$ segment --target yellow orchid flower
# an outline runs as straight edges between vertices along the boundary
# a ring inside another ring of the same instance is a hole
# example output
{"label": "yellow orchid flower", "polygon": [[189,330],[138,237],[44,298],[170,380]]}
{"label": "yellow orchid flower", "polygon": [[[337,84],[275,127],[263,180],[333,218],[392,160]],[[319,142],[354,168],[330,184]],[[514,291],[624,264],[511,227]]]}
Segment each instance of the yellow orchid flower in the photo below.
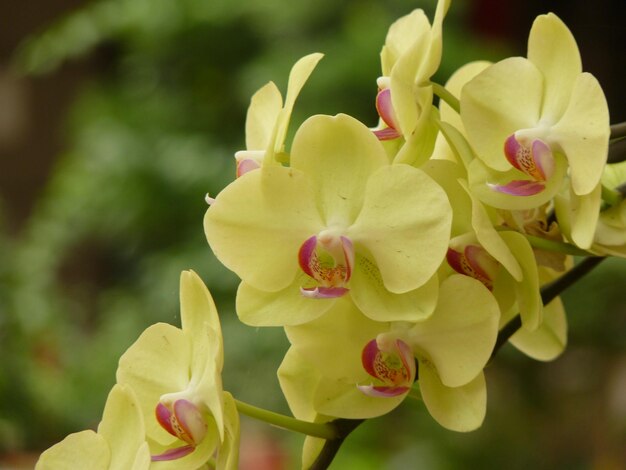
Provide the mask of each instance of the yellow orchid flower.
{"label": "yellow orchid flower", "polygon": [[379,89],[376,101],[377,110],[385,127],[374,132],[382,141],[402,136],[409,141],[418,125],[420,115],[430,109],[433,94],[430,79],[437,70],[441,61],[442,45],[442,25],[451,0],[439,0],[437,6],[432,27],[423,10],[417,9],[393,23],[388,32],[381,54],[382,76],[377,80]]}
{"label": "yellow orchid flower", "polygon": [[[396,323],[373,321],[362,315],[349,299],[343,299],[323,316],[304,325],[285,327],[292,346],[279,370],[281,386],[292,410],[308,410],[309,416],[318,419],[337,417],[356,419],[369,418],[385,414],[399,405],[409,393],[417,373],[415,361],[419,364],[419,387],[425,404],[435,419],[445,427],[459,431],[468,431],[479,426],[485,414],[486,394],[482,370],[489,358],[497,336],[499,309],[493,297],[481,283],[466,276],[455,274],[442,282],[440,299],[433,314],[425,320],[415,323],[402,322]],[[305,393],[297,386],[298,382],[307,384]]]}
{"label": "yellow orchid flower", "polygon": [[529,37],[527,58],[518,57],[506,59],[489,67],[464,86],[461,96],[461,118],[470,143],[475,150],[479,159],[472,162],[470,169],[470,185],[474,193],[487,204],[503,209],[516,210],[528,209],[540,206],[551,200],[560,189],[567,175],[572,193],[583,200],[578,206],[586,210],[573,221],[572,240],[583,249],[590,246],[596,223],[600,197],[599,183],[606,160],[610,130],[607,103],[599,83],[591,74],[582,72],[581,60],[575,40],[566,26],[555,14],[538,16],[533,24]]}
{"label": "yellow orchid flower", "polygon": [[138,339],[121,357],[117,373],[118,383],[131,385],[135,390],[146,425],[153,461],[159,461],[162,468],[198,468],[212,458],[217,450],[217,468],[237,469],[239,420],[233,398],[222,389],[223,348],[220,324],[216,309],[210,294],[201,279],[192,270],[181,273],[180,288],[181,316],[182,329],[163,323],[155,324],[144,331]]}
{"label": "yellow orchid flower", "polygon": [[340,297],[349,295],[365,314],[376,320],[417,320],[431,313],[436,302],[437,280],[433,277],[445,255],[450,229],[451,209],[444,191],[422,171],[404,164],[389,165],[383,146],[367,127],[348,115],[319,116],[309,118],[296,133],[291,150],[291,167],[268,166],[237,179],[221,192],[207,211],[204,224],[208,242],[219,260],[243,279],[237,295],[237,311],[242,322],[254,325],[274,326],[304,323],[322,315]]}
{"label": "yellow orchid flower", "polygon": [[246,118],[246,150],[238,151],[235,155],[237,166],[237,178],[247,172],[260,167],[264,163],[275,163],[275,157],[284,152],[284,144],[292,111],[298,95],[323,54],[315,53],[306,56],[297,61],[292,68],[289,76],[287,92],[284,104],[279,90],[273,82],[269,82],[255,93],[251,99]]}

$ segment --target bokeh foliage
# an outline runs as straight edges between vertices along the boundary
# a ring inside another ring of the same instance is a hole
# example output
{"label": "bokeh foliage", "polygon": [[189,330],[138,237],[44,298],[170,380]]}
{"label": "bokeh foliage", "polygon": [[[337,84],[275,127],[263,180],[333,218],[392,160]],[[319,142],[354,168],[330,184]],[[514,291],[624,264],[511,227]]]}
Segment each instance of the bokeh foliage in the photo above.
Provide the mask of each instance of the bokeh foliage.
{"label": "bokeh foliage", "polygon": [[[379,1],[199,0],[112,0],[90,3],[26,42],[16,55],[16,63],[26,74],[49,74],[66,61],[89,56],[100,72],[81,89],[66,125],[67,145],[20,240],[1,240],[0,349],[3,365],[0,374],[0,450],[42,449],[71,432],[96,425],[120,355],[146,326],[158,321],[178,323],[178,276],[182,269],[196,269],[212,291],[221,314],[226,348],[225,387],[239,398],[278,410],[286,411],[274,373],[288,345],[280,329],[253,329],[240,325],[232,307],[237,281],[211,254],[203,235],[204,194],[215,194],[234,177],[233,152],[244,147],[245,110],[252,92],[271,79],[284,91],[290,66],[301,56],[317,50],[326,54],[297,102],[291,129],[311,114],[347,112],[373,126],[376,120],[374,101],[379,65],[378,53],[389,25],[416,5],[408,0]],[[530,384],[508,409],[497,393],[488,418],[492,422],[470,437],[438,429],[419,405],[408,405],[359,429],[337,459],[337,468],[407,468],[407,462],[421,461],[425,468],[462,468],[506,464],[510,455],[536,445],[522,430],[546,424],[541,418],[529,419],[526,411],[550,408],[542,400],[538,405],[531,396],[542,387],[533,371],[545,367],[506,350],[499,366],[486,376],[497,384]],[[499,59],[509,52],[504,45],[485,45],[463,30],[463,2],[457,2],[448,17],[444,39],[444,62],[436,79],[443,82],[455,68],[472,59]],[[607,294],[605,304],[593,315],[583,315],[574,320],[573,342],[592,348],[596,341],[624,352],[624,339],[603,328],[605,319],[624,331],[623,295]],[[519,466],[543,464],[529,455],[520,459]],[[434,1],[419,4],[432,15]],[[625,276],[613,263],[613,275]]]}

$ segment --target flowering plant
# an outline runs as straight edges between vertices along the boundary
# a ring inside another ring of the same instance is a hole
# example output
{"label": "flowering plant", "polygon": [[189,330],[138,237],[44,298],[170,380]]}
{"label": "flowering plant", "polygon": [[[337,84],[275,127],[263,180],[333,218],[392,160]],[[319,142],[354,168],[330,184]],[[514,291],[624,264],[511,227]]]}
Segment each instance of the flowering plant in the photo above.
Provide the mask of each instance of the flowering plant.
{"label": "flowering plant", "polygon": [[[486,417],[486,366],[506,341],[528,356],[543,361],[557,358],[567,343],[567,322],[559,294],[608,256],[626,256],[625,173],[623,164],[606,165],[611,142],[624,136],[623,126],[610,127],[608,107],[598,80],[583,70],[576,42],[565,24],[552,13],[537,17],[530,31],[527,58],[513,57],[494,64],[479,62],[463,65],[444,86],[432,81],[443,52],[442,28],[451,1],[439,0],[432,24],[421,9],[415,10],[390,26],[381,54],[381,74],[371,100],[381,118],[373,128],[346,114],[310,116],[296,131],[290,146],[286,137],[297,97],[323,56],[317,52],[299,59],[291,70],[285,100],[271,81],[252,96],[246,123],[246,149],[236,152],[232,182],[215,197],[209,197],[203,228],[211,251],[241,279],[235,303],[239,319],[248,326],[283,327],[291,345],[278,371],[280,385],[294,417],[284,416],[238,401],[222,387],[223,341],[217,310],[208,289],[194,272],[182,272],[180,286],[181,328],[162,323],[150,326],[120,358],[117,375],[98,430],[73,434],[41,455],[37,468],[52,469],[76,465],[92,454],[102,468],[237,468],[240,413],[307,435],[302,455],[303,468],[326,468],[348,434],[364,420],[386,414],[410,399],[420,399],[434,420],[451,431],[475,431]],[[573,255],[586,257],[574,265]]]}

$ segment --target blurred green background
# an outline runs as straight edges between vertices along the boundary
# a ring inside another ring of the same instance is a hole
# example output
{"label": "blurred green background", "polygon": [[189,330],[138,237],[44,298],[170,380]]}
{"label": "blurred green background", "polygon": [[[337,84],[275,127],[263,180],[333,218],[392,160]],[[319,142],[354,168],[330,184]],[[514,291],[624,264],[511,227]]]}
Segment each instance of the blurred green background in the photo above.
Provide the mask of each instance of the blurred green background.
{"label": "blurred green background", "polygon": [[[182,269],[195,269],[211,289],[221,314],[225,340],[225,387],[240,399],[279,411],[287,411],[274,374],[288,345],[280,329],[255,329],[240,325],[232,308],[237,279],[213,258],[202,231],[205,193],[215,194],[234,178],[234,151],[244,148],[244,115],[252,92],[272,79],[284,93],[289,69],[298,58],[315,50],[326,54],[298,99],[291,130],[310,114],[346,112],[373,126],[377,118],[374,106],[380,51],[387,28],[397,18],[420,6],[432,16],[435,1],[315,0],[109,0],[89,3],[66,1],[55,9],[45,2],[2,3],[0,19],[0,256],[0,469],[30,468],[40,452],[69,433],[97,425],[119,357],[144,328],[159,320],[178,324],[178,276]],[[626,261],[609,260],[564,297],[570,320],[570,347],[560,359],[548,364],[537,363],[506,347],[487,371],[490,405],[484,426],[472,434],[456,434],[439,428],[418,403],[407,403],[388,416],[365,423],[350,437],[332,468],[395,469],[535,468],[542,469],[626,469]],[[443,83],[456,68],[470,60],[525,55],[525,39],[534,15],[552,10],[563,17],[579,41],[586,69],[597,75],[607,92],[613,122],[626,119],[622,83],[624,64],[623,2],[600,1],[592,10],[583,2],[466,1],[454,1],[445,26],[443,63],[436,79]],[[301,437],[244,419],[241,468],[296,468]]]}

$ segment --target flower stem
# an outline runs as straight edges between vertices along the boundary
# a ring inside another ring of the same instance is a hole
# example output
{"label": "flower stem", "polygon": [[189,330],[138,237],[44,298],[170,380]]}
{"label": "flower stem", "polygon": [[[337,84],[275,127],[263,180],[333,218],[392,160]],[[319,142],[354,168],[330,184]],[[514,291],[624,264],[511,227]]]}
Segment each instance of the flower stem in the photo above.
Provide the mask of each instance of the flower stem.
{"label": "flower stem", "polygon": [[[544,250],[563,253],[565,254],[579,256],[593,256],[593,254],[587,251],[570,244],[556,241],[536,236],[526,234],[522,234],[529,242],[532,247]],[[497,227],[497,231],[512,231],[512,229],[505,227]]]}
{"label": "flower stem", "polygon": [[458,114],[460,113],[460,103],[458,99],[454,96],[446,89],[441,85],[437,83],[431,82],[434,94],[438,96],[442,100],[445,102]]}
{"label": "flower stem", "polygon": [[[547,305],[565,290],[576,282],[593,269],[605,259],[605,257],[590,256],[584,259],[569,271],[549,284],[546,285],[541,288],[541,295],[543,306]],[[501,347],[521,328],[522,324],[520,315],[518,314],[507,323],[500,331],[498,335],[497,340],[491,355],[491,360],[495,356]]]}
{"label": "flower stem", "polygon": [[337,426],[332,423],[316,423],[298,420],[294,418],[257,407],[235,399],[236,406],[239,412],[251,417],[285,429],[328,440],[333,440],[339,437]]}
{"label": "flower stem", "polygon": [[339,437],[325,442],[323,448],[310,468],[310,470],[326,470],[333,460],[344,441],[352,431],[365,421],[364,419],[338,419],[332,422],[334,423],[339,431]]}

